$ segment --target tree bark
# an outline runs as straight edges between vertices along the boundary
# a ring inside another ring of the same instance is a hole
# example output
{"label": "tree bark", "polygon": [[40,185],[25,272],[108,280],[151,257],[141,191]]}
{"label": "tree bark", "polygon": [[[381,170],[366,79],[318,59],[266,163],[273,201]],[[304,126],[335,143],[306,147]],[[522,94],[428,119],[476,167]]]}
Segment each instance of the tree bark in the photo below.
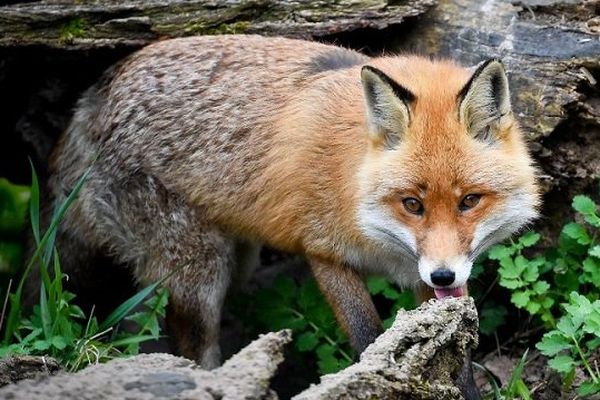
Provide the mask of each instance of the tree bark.
{"label": "tree bark", "polygon": [[305,38],[315,38],[363,28],[383,29],[392,24],[399,24],[407,18],[423,14],[436,0],[418,0],[391,2],[383,0],[335,0],[331,1],[291,0],[135,0],[121,1],[101,0],[88,4],[78,1],[47,1],[0,7],[0,46],[44,45],[53,47],[82,49],[121,45],[141,46],[157,39],[194,35],[244,33],[255,33]]}

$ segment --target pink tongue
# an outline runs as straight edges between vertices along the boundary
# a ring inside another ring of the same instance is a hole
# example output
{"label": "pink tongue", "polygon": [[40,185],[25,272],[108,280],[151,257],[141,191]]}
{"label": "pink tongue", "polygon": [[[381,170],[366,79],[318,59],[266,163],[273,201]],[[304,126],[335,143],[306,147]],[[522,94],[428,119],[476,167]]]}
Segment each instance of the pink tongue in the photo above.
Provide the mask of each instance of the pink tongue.
{"label": "pink tongue", "polygon": [[434,289],[434,292],[437,299],[440,299],[446,297],[459,297],[463,296],[463,289],[459,287],[459,288],[436,289]]}

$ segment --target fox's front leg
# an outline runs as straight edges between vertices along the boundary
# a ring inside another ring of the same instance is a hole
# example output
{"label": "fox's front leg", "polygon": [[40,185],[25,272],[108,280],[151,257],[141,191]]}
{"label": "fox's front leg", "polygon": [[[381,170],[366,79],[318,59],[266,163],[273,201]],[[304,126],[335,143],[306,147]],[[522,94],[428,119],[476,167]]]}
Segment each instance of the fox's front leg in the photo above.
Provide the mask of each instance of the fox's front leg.
{"label": "fox's front leg", "polygon": [[317,282],[335,313],[338,322],[349,337],[351,345],[359,354],[384,331],[380,319],[363,280],[357,272],[347,266],[317,258],[308,258]]}

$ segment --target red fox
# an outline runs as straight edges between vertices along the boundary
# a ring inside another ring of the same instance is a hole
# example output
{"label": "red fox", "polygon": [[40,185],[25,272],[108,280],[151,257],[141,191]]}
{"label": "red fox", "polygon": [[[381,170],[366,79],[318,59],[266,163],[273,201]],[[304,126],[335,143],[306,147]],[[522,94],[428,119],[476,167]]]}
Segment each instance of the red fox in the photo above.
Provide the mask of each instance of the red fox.
{"label": "red fox", "polygon": [[260,244],[305,256],[319,284],[356,351],[361,352],[382,330],[380,320],[363,282],[365,274],[382,274],[403,287],[432,289],[431,297],[463,295],[473,260],[487,247],[517,231],[537,216],[539,197],[535,168],[511,109],[508,82],[502,63],[494,58],[468,70],[450,61],[435,61],[415,56],[369,57],[340,47],[299,40],[241,35],[168,39],[142,49],[111,69],[78,101],[72,122],[53,153],[49,186],[56,203],[61,201],[90,164],[92,172],[61,226],[58,245],[72,272],[86,267],[85,258],[102,253],[130,266],[138,283],[145,285],[158,280],[183,263],[189,263],[166,283],[172,294],[166,322],[182,354],[212,368],[220,362],[218,342],[221,308],[233,275],[248,273],[256,263]]}

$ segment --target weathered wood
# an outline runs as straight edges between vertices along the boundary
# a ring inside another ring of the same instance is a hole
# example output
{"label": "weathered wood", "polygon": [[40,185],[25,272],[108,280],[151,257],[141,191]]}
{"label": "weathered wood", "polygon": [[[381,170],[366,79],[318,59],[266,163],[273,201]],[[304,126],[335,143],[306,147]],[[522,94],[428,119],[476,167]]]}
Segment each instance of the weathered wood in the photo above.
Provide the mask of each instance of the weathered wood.
{"label": "weathered wood", "polygon": [[345,0],[323,1],[299,0],[136,0],[120,1],[104,0],[87,3],[75,0],[58,2],[47,0],[38,2],[0,7],[0,46],[46,45],[54,47],[91,48],[120,45],[143,45],[159,38],[206,34],[243,33],[256,33],[306,38],[320,37],[361,28],[383,29],[391,24],[398,24],[407,18],[422,14],[430,7],[435,4],[435,0],[414,0],[389,2],[384,0]]}

